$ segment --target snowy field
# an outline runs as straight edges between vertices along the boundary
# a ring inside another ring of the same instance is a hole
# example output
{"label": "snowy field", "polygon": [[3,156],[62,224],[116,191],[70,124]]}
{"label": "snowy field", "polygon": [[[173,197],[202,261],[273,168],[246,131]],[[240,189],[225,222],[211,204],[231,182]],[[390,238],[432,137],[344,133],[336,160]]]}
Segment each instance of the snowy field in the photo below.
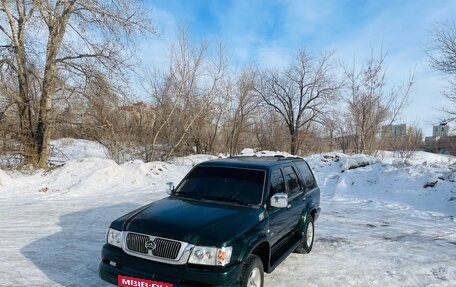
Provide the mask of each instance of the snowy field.
{"label": "snowy field", "polygon": [[[313,251],[307,255],[293,254],[271,274],[266,275],[265,287],[316,286],[456,286],[456,158],[419,152],[410,160],[395,159],[392,153],[384,153],[378,158],[337,154],[315,155],[307,158],[315,173],[322,192],[322,215],[316,223],[316,237]],[[166,181],[178,182],[195,163],[215,157],[199,155],[175,159],[168,163],[159,162],[145,163],[134,161],[120,165],[106,158],[104,151],[97,149],[96,145],[80,141],[66,142],[65,147],[58,148],[66,155],[55,155],[58,160],[67,161],[65,165],[48,172],[23,173],[0,170],[0,286],[110,286],[99,279],[97,270],[106,229],[112,220],[135,208],[166,196]],[[91,158],[78,158],[84,149]],[[246,149],[245,154],[253,153]]]}

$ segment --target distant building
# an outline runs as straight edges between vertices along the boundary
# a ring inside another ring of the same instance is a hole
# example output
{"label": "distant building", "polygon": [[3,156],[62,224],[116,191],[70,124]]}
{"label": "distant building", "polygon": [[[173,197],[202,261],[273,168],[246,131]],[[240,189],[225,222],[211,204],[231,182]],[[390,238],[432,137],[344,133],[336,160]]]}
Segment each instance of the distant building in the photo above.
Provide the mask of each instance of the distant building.
{"label": "distant building", "polygon": [[441,137],[456,136],[456,118],[452,118],[454,119],[447,120],[440,123],[439,125],[433,126],[433,136],[434,138]]}
{"label": "distant building", "polygon": [[433,126],[433,133],[432,137],[425,137],[425,148],[427,151],[439,153],[445,153],[456,154],[456,118],[451,118],[453,119],[446,120],[437,125]]}
{"label": "distant building", "polygon": [[384,150],[394,151],[396,152],[400,151],[404,153],[404,154],[422,148],[423,143],[422,142],[423,139],[421,130],[417,129],[411,125],[403,123],[404,124],[388,125],[382,126],[381,133],[380,148]]}
{"label": "distant building", "polygon": [[411,131],[412,130],[412,126],[407,124],[400,124],[396,125],[387,125],[382,127],[382,134],[383,136],[392,137],[400,137],[408,135]]}
{"label": "distant building", "polygon": [[430,136],[426,137],[425,138],[425,146],[427,150],[427,147],[436,143],[436,137]]}

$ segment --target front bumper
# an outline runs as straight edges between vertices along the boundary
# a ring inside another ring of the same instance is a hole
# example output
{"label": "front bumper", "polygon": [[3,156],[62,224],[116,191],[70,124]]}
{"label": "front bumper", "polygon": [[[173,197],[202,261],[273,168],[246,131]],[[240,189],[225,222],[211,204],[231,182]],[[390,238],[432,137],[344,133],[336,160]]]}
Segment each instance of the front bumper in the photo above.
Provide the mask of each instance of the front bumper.
{"label": "front bumper", "polygon": [[[99,266],[99,276],[104,280],[117,285],[117,275],[122,275],[158,281],[162,282],[171,283],[176,287],[182,287],[227,286],[235,286],[242,270],[242,264],[239,263],[225,268],[208,268],[204,266],[197,268],[184,265],[171,265],[152,261],[128,255],[119,248],[106,244],[102,247],[102,260]],[[112,262],[115,262],[115,266],[113,266]]]}

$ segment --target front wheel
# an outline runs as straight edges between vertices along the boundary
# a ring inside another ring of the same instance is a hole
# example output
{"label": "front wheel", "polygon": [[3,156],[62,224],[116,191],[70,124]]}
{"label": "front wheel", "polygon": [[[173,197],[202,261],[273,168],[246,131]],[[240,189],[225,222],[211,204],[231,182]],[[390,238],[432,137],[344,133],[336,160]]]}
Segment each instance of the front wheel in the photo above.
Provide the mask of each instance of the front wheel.
{"label": "front wheel", "polygon": [[314,221],[312,216],[308,216],[307,224],[306,224],[303,232],[302,233],[302,237],[300,245],[296,248],[295,252],[297,253],[304,254],[308,253],[312,250],[314,238]]}
{"label": "front wheel", "polygon": [[263,287],[264,276],[264,272],[263,265],[261,260],[258,256],[254,255],[250,255],[244,264],[240,278],[240,287]]}

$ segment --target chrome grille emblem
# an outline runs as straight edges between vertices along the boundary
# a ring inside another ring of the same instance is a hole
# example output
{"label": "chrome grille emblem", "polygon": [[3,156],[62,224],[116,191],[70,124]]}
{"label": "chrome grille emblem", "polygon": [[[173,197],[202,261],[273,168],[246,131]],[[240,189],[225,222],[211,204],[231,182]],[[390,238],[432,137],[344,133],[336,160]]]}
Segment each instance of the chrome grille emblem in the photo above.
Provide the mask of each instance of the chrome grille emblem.
{"label": "chrome grille emblem", "polygon": [[157,246],[155,241],[153,241],[149,240],[145,242],[145,247],[146,249],[151,251],[155,250]]}
{"label": "chrome grille emblem", "polygon": [[195,246],[188,243],[172,239],[156,237],[157,236],[143,234],[132,232],[127,232],[125,239],[126,244],[121,247],[127,254],[149,260],[159,262],[174,264],[185,264],[189,258],[191,250]]}

